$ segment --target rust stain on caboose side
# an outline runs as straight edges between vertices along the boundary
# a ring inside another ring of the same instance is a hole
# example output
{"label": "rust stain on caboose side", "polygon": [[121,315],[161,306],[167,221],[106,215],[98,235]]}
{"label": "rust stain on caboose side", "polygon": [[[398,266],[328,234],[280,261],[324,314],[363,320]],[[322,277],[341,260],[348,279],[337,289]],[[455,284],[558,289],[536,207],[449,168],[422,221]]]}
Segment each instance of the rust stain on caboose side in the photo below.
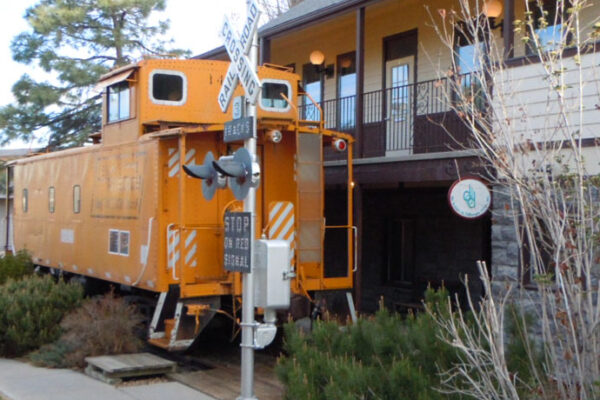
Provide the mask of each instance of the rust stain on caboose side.
{"label": "rust stain on caboose side", "polygon": [[147,159],[147,152],[127,152],[125,153],[117,153],[107,156],[97,156],[94,161],[92,195],[92,205],[91,218],[123,218],[127,219],[138,218],[140,214],[144,187],[144,171]]}

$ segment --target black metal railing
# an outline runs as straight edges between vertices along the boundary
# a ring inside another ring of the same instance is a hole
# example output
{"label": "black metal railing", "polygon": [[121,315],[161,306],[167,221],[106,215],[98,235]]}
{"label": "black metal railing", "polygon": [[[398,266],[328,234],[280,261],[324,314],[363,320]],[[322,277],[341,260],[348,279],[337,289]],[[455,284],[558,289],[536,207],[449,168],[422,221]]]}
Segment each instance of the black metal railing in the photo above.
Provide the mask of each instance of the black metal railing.
{"label": "black metal railing", "polygon": [[[470,75],[461,75],[458,81],[450,81],[446,78],[426,81],[382,90],[363,93],[363,148],[365,153],[358,156],[368,156],[383,155],[396,152],[402,154],[457,150],[468,146],[469,131],[453,110],[457,96],[453,93],[457,86],[472,92],[475,78]],[[356,113],[357,95],[324,101],[320,103],[321,110],[311,103],[300,107],[301,117],[306,120],[319,120],[322,112],[326,128],[354,134],[356,130]]]}

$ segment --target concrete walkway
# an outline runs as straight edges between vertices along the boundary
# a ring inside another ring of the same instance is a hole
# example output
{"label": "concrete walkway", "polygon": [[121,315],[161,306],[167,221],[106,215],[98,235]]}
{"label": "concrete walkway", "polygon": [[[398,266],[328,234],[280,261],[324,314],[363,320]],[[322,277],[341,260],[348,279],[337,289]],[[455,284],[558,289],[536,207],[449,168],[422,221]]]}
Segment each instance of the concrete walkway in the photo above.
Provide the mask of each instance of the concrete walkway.
{"label": "concrete walkway", "polygon": [[49,369],[35,367],[26,363],[12,360],[0,359],[0,397],[4,400],[131,400],[162,400],[166,399],[189,400],[216,400],[216,399],[176,382],[163,382],[145,385],[116,387],[96,380],[81,373],[65,369]]}

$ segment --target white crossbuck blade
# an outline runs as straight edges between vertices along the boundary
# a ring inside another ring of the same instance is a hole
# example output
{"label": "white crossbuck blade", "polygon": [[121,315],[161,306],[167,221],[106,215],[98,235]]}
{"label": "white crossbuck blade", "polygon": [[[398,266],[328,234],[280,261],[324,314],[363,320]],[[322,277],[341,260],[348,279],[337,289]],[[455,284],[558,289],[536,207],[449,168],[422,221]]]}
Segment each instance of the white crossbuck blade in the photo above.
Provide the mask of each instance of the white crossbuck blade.
{"label": "white crossbuck blade", "polygon": [[255,104],[260,90],[260,82],[252,64],[247,56],[251,47],[252,39],[257,28],[260,12],[258,5],[255,0],[253,0],[249,6],[246,21],[240,38],[235,31],[226,15],[220,34],[230,58],[231,62],[221,88],[218,98],[219,105],[222,111],[226,112],[233,96],[234,91],[241,79],[248,100],[251,104]]}

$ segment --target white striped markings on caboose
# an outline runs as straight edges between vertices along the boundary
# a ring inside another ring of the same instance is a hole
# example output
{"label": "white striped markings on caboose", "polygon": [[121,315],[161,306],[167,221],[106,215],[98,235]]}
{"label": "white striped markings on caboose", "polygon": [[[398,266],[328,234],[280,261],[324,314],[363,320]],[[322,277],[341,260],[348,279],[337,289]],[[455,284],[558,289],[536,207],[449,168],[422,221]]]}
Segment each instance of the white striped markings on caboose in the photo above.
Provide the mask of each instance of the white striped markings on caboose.
{"label": "white striped markings on caboose", "polygon": [[279,202],[271,202],[269,205],[269,224],[268,237],[271,239],[275,239],[286,240],[290,245],[290,260],[292,265],[294,265],[295,246],[294,209],[293,203],[285,201]]}
{"label": "white striped markings on caboose", "polygon": [[[170,178],[177,176],[179,171],[179,165],[180,153],[178,149],[174,148],[168,148],[169,159],[168,163],[169,175]],[[196,165],[195,158],[196,150],[192,148],[186,152],[184,163],[188,166]]]}
{"label": "white striped markings on caboose", "polygon": [[[171,269],[175,267],[180,258],[179,243],[180,241],[179,230],[172,230],[168,229],[168,241],[167,245],[168,257],[168,268]],[[196,230],[191,230],[187,232],[184,244],[184,253],[185,255],[184,264],[189,267],[197,267],[197,262],[196,256],[197,250],[197,244],[195,240],[197,235]]]}

